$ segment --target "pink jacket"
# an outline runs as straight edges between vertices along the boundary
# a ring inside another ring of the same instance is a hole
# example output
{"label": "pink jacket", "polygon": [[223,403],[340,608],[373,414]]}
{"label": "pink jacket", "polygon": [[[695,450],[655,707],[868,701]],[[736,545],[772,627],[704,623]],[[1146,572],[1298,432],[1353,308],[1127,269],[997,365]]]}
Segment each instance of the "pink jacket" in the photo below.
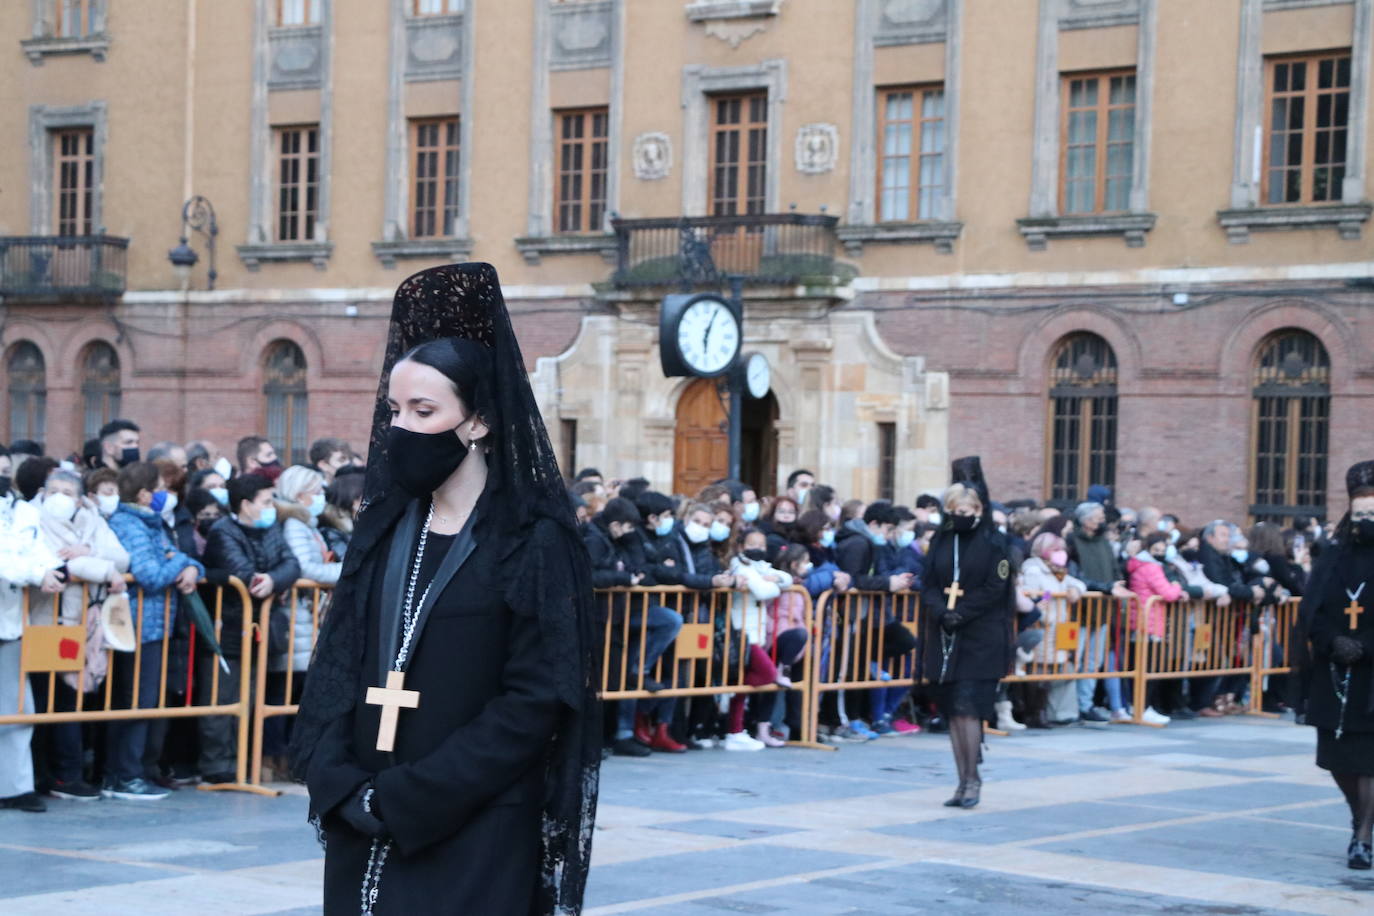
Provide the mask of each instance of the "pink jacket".
{"label": "pink jacket", "polygon": [[[1156,637],[1164,637],[1166,628],[1166,609],[1163,603],[1177,601],[1184,597],[1183,588],[1176,583],[1169,581],[1161,564],[1155,561],[1133,557],[1127,562],[1128,587],[1137,597],[1139,606],[1145,606],[1152,596],[1157,596],[1160,600],[1151,605],[1146,621],[1147,634]],[[1135,604],[1133,602],[1130,626],[1134,629],[1137,625]]]}

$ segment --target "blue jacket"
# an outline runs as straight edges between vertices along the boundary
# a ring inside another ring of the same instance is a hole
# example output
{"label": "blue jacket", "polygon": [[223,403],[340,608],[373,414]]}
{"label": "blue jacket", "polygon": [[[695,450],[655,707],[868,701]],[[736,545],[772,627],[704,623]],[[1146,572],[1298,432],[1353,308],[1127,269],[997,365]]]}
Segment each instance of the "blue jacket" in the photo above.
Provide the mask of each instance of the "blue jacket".
{"label": "blue jacket", "polygon": [[141,595],[144,617],[141,639],[144,644],[164,638],[164,623],[173,624],[175,620],[177,593],[172,590],[173,604],[170,615],[165,613],[164,600],[176,578],[187,566],[195,568],[198,578],[205,576],[203,565],[175,548],[159,513],[122,502],[109,521],[109,525],[130,557],[130,571],[134,578],[137,592],[130,595],[130,605],[137,626],[138,600]]}

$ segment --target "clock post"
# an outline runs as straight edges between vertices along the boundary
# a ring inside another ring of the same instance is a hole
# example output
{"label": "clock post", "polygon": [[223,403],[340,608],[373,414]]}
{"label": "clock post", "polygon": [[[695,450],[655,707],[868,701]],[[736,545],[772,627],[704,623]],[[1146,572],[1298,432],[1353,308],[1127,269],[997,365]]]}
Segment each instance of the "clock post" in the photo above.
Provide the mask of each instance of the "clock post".
{"label": "clock post", "polygon": [[[744,362],[737,356],[727,375],[729,395],[728,430],[728,477],[732,480],[739,480],[741,471],[742,434],[742,409],[743,393],[746,386]],[[742,337],[743,321],[743,278],[737,275],[730,277],[731,289],[731,305],[740,320]]]}

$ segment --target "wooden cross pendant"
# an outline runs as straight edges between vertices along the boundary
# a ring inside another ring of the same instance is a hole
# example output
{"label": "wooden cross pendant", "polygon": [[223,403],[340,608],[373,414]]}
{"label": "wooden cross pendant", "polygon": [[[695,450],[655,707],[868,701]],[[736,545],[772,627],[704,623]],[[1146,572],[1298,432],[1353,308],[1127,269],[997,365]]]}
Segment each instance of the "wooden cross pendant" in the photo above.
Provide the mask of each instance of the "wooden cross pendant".
{"label": "wooden cross pendant", "polygon": [[385,687],[369,687],[366,696],[365,703],[382,707],[380,715],[379,728],[376,746],[377,751],[391,752],[394,748],[399,709],[404,708],[417,708],[419,704],[420,692],[404,689],[405,672],[388,671]]}
{"label": "wooden cross pendant", "polygon": [[1356,601],[1352,599],[1350,605],[1344,609],[1344,613],[1349,617],[1349,628],[1352,632],[1358,628],[1358,619],[1364,611],[1363,607]]}
{"label": "wooden cross pendant", "polygon": [[954,610],[957,602],[965,593],[956,579],[949,587],[943,590],[948,597],[947,606],[947,610]]}

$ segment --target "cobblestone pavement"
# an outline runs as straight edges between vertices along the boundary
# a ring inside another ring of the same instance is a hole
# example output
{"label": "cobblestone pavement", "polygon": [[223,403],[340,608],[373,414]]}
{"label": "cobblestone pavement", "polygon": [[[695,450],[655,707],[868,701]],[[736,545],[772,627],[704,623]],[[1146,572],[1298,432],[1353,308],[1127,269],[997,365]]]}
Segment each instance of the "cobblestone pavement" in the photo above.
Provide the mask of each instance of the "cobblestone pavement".
{"label": "cobblestone pavement", "polygon": [[[830,751],[787,749],[741,754],[713,751],[606,763],[588,916],[623,913],[700,916],[718,913],[874,916],[917,913],[1040,914],[1374,914],[1374,877],[1344,868],[1349,815],[1327,775],[1312,765],[1313,732],[1279,721],[1237,718],[1156,729],[1128,727],[1076,728],[989,739],[982,806],[966,813],[941,807],[954,782],[946,738],[930,735],[892,738]],[[291,786],[282,799],[181,790],[162,803],[52,801],[47,815],[0,811],[0,912],[7,914],[319,914],[320,851],[303,819],[304,801]]]}

